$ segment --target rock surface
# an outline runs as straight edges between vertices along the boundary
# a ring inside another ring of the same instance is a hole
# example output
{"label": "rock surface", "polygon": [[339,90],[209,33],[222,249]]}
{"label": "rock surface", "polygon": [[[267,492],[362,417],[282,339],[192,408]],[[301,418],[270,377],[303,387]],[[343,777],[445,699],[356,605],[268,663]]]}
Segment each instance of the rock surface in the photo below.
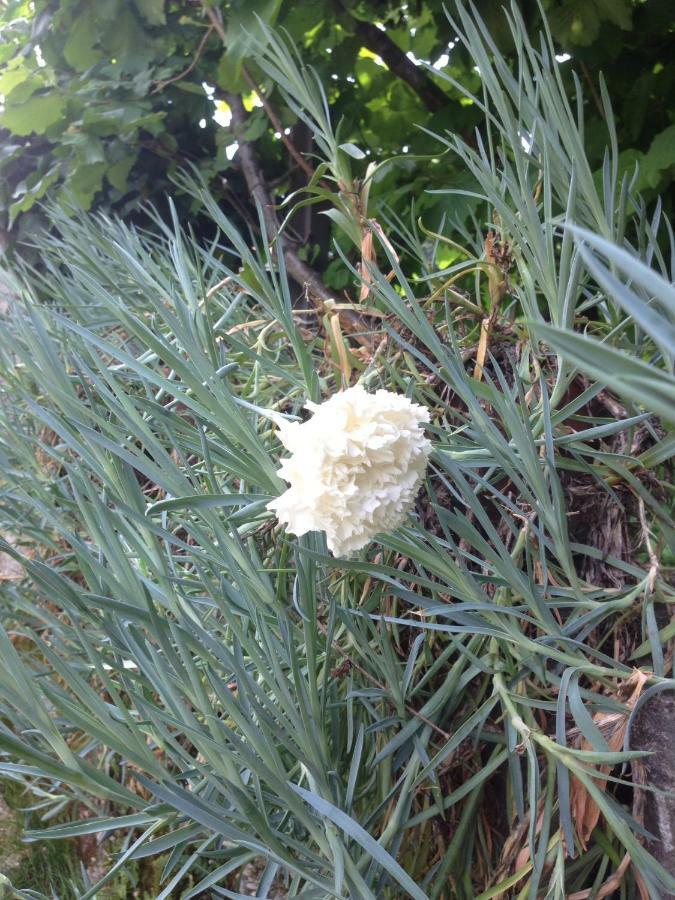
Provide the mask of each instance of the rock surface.
{"label": "rock surface", "polygon": [[[645,803],[645,827],[656,838],[648,847],[656,859],[675,877],[675,691],[665,691],[653,696],[638,710],[632,732],[631,749],[651,751],[652,755],[643,760],[647,783],[663,791],[673,792],[670,797],[647,792]],[[675,900],[675,894],[669,894],[661,900]]]}

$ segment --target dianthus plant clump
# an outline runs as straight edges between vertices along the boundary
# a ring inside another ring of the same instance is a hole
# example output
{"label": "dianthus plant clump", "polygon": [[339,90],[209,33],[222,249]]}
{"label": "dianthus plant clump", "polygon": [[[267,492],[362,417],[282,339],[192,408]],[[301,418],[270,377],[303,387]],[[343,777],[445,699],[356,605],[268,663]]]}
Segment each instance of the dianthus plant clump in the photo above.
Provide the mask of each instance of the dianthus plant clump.
{"label": "dianthus plant clump", "polygon": [[311,531],[326,532],[328,547],[335,556],[346,556],[363,547],[378,533],[391,531],[402,523],[416,496],[426,469],[431,444],[424,434],[423,423],[429,421],[429,411],[402,395],[381,389],[371,394],[359,385],[334,395],[322,404],[308,403],[306,407],[314,414],[306,423],[279,422],[279,437],[291,456],[282,462],[278,473],[291,487],[268,505],[292,534],[299,536]]}

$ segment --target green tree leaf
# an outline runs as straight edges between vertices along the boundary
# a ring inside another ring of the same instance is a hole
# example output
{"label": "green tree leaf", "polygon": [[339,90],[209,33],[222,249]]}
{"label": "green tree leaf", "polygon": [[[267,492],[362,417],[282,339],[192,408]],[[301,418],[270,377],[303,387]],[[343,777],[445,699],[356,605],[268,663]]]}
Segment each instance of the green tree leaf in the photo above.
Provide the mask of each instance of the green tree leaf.
{"label": "green tree leaf", "polygon": [[56,166],[40,178],[31,187],[27,187],[19,197],[9,208],[9,225],[12,225],[19,214],[28,210],[39,200],[43,197],[50,186],[60,179],[60,168]]}
{"label": "green tree leaf", "polygon": [[226,51],[221,57],[217,69],[217,84],[224,90],[230,92],[241,93],[247,90],[247,84],[241,73],[241,63],[236,60]]}
{"label": "green tree leaf", "polygon": [[228,18],[227,26],[227,53],[235,61],[239,61],[250,54],[257,41],[264,40],[264,35],[259,25],[258,18],[268,25],[272,25],[276,22],[281,6],[281,0],[264,0],[260,3],[252,4],[239,2],[232,5]]}
{"label": "green tree leaf", "polygon": [[671,125],[655,136],[647,152],[642,158],[640,165],[640,171],[639,186],[644,187],[657,188],[664,175],[675,166],[675,125]]}
{"label": "green tree leaf", "polygon": [[632,26],[632,22],[633,4],[626,0],[594,0],[600,19],[612,22],[623,30],[630,30]]}
{"label": "green tree leaf", "polygon": [[133,165],[137,158],[137,154],[131,154],[110,166],[107,170],[106,177],[110,184],[117,190],[123,193],[127,188],[127,177]]}
{"label": "green tree leaf", "polygon": [[91,205],[95,195],[101,189],[103,177],[107,167],[106,162],[98,162],[88,165],[78,166],[67,180],[65,188],[84,209],[88,209]]}
{"label": "green tree leaf", "polygon": [[163,0],[134,0],[134,4],[141,15],[150,25],[166,25],[165,5]]}
{"label": "green tree leaf", "polygon": [[102,56],[101,50],[96,48],[100,35],[100,28],[92,10],[82,12],[76,17],[70,31],[69,37],[64,46],[63,51],[66,60],[77,72],[84,72],[101,60]]}
{"label": "green tree leaf", "polygon": [[23,60],[12,60],[12,63],[6,67],[5,71],[0,74],[0,94],[8,97],[15,87],[31,78],[32,72],[23,65]]}
{"label": "green tree leaf", "polygon": [[66,101],[64,97],[52,94],[48,95],[34,95],[25,102],[18,105],[8,104],[5,109],[0,115],[0,125],[17,135],[27,135],[32,133],[43,134],[53,125],[63,117],[66,106]]}

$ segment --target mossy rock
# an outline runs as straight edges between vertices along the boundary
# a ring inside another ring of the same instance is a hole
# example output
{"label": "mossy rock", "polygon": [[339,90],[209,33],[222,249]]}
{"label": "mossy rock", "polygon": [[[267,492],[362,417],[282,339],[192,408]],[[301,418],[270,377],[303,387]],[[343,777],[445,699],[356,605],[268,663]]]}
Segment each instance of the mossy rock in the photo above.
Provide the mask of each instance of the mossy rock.
{"label": "mossy rock", "polygon": [[77,896],[72,886],[80,882],[78,861],[73,841],[49,841],[27,844],[21,841],[24,826],[23,815],[18,808],[27,801],[25,795],[19,795],[11,782],[0,783],[0,884],[0,898],[14,897],[14,890],[30,890],[67,900]]}
{"label": "mossy rock", "polygon": [[26,855],[27,847],[21,843],[21,827],[16,817],[6,804],[0,793],[0,873],[5,874],[18,867]]}
{"label": "mossy rock", "polygon": [[[26,814],[21,810],[31,804],[31,797],[19,786],[10,781],[0,781],[0,900],[9,900],[16,896],[16,891],[32,890],[38,894],[63,900],[75,900],[83,888],[81,861],[83,846],[75,839],[22,843],[22,833],[28,825]],[[151,900],[161,892],[160,877],[168,856],[132,861],[100,891],[101,900]],[[105,844],[104,870],[113,863],[118,847],[114,839]]]}

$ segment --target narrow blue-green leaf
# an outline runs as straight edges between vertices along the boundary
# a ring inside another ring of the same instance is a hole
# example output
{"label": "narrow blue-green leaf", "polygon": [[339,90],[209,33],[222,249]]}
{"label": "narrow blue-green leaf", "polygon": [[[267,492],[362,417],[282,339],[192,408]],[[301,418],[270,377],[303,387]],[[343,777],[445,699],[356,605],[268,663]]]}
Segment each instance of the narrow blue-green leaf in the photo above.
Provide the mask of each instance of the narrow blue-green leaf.
{"label": "narrow blue-green leaf", "polygon": [[429,900],[428,896],[417,886],[396,860],[391,857],[373,837],[360,825],[352,818],[332,804],[308,790],[289,782],[289,786],[322,816],[325,816],[354,840],[395,879],[414,900]]}

